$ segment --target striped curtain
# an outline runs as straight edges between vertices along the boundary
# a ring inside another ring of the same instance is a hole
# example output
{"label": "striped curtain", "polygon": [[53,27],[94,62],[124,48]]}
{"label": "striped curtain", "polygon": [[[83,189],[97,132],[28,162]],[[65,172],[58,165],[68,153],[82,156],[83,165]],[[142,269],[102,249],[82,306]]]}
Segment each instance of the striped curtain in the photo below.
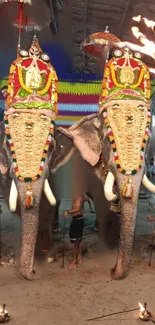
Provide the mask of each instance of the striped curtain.
{"label": "striped curtain", "polygon": [[[61,127],[67,128],[85,116],[98,112],[98,105],[99,95],[101,91],[101,81],[96,81],[98,82],[82,83],[59,82],[58,99],[58,115],[56,121],[56,125]],[[5,102],[2,94],[0,91],[0,111],[3,112],[5,107]],[[0,82],[0,89],[7,85],[7,79],[5,79]]]}

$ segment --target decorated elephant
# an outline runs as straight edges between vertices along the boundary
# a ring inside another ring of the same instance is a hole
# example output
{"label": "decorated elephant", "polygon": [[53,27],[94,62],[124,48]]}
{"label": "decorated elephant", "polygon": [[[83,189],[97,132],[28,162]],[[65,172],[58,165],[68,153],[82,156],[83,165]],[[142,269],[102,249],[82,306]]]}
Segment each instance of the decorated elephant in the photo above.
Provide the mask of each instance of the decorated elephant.
{"label": "decorated elephant", "polygon": [[[63,156],[67,157],[67,151],[72,153],[72,139],[62,133],[56,130],[55,125],[55,121],[57,113],[57,94],[58,80],[55,70],[51,64],[48,55],[42,52],[36,36],[34,37],[29,51],[21,50],[19,58],[11,65],[9,77],[6,104],[6,108],[4,114],[4,123],[1,121],[0,130],[0,161],[1,183],[6,199],[8,198],[9,207],[12,212],[17,211],[17,202],[20,209],[22,224],[22,240],[20,262],[19,269],[21,274],[28,279],[32,279],[34,275],[33,268],[33,262],[39,221],[40,203],[43,192],[51,205],[55,205],[56,201],[49,184],[49,179],[52,157],[56,142],[57,144],[57,149],[61,154],[61,158],[54,161],[56,166],[61,165],[63,160]],[[61,137],[63,137],[64,146],[61,146]]]}
{"label": "decorated elephant", "polygon": [[6,102],[5,119],[5,134],[1,126],[0,170],[2,175],[2,184],[4,179],[7,184],[12,183],[9,189],[9,205],[11,211],[15,211],[18,200],[20,206],[22,222],[22,244],[19,270],[26,279],[33,279],[33,264],[39,218],[39,209],[43,190],[51,204],[55,204],[55,199],[48,183],[49,174],[54,172],[67,161],[75,149],[80,151],[81,155],[90,165],[95,173],[104,185],[105,196],[110,203],[120,199],[121,217],[121,226],[119,250],[117,264],[112,273],[113,278],[122,278],[127,274],[131,260],[137,210],[138,198],[141,182],[151,191],[155,192],[155,186],[151,184],[145,174],[145,158],[147,154],[151,116],[150,111],[150,79],[147,66],[133,53],[127,49],[115,51],[115,55],[106,65],[102,92],[99,103],[99,112],[84,118],[67,130],[61,128],[56,129],[54,122],[57,112],[57,77],[54,69],[49,62],[49,57],[42,52],[35,36],[28,52],[22,50],[19,58],[13,63],[10,69],[8,92]]}
{"label": "decorated elephant", "polygon": [[[135,53],[126,48],[122,50],[115,50],[113,58],[106,64],[103,82],[102,91],[99,102],[99,113],[85,117],[80,121],[68,129],[68,135],[72,136],[74,145],[80,152],[82,156],[92,167],[94,171],[103,183],[105,196],[109,202],[115,202],[118,198],[120,201],[121,223],[119,248],[116,266],[111,273],[113,278],[118,279],[126,276],[130,267],[136,222],[137,210],[139,194],[141,183],[151,192],[155,192],[155,186],[150,182],[145,174],[145,167],[149,146],[151,116],[150,109],[150,79],[148,67],[141,61],[140,53]],[[57,151],[53,154],[60,156]]]}

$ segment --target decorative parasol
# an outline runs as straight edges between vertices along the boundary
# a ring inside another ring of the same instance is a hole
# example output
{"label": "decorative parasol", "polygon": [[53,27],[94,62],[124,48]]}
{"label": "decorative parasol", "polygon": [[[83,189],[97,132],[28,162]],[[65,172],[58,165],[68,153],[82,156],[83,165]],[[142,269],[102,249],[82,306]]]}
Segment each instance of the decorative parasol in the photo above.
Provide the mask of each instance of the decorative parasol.
{"label": "decorative parasol", "polygon": [[[36,33],[41,31],[41,29],[42,29],[40,25],[36,24],[35,23],[33,20],[26,18],[23,17],[22,25],[21,27],[22,31],[25,31],[29,33],[30,32]],[[13,25],[17,28],[19,29],[20,27],[19,18],[17,18],[13,21]]]}
{"label": "decorative parasol", "polygon": [[104,32],[99,32],[91,34],[87,39],[82,42],[81,47],[84,52],[90,56],[97,57],[103,57],[106,51],[106,61],[109,55],[110,47],[113,42],[117,43],[117,42],[119,43],[120,41],[115,35],[110,33],[109,30],[108,26],[107,25]]}
{"label": "decorative parasol", "polygon": [[21,37],[23,20],[24,20],[24,24],[26,27],[25,23],[25,20],[30,21],[30,20],[34,22],[33,26],[39,26],[39,30],[43,27],[44,27],[50,24],[50,12],[47,6],[43,0],[0,0],[0,15],[5,15],[8,20],[8,16],[12,22],[15,22],[15,24],[18,28],[18,57],[20,52]]}

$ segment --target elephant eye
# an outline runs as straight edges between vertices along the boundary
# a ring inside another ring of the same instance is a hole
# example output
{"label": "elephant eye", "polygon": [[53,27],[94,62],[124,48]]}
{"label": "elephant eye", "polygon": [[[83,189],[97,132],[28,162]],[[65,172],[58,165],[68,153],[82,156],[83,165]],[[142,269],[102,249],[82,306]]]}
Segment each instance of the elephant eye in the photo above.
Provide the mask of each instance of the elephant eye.
{"label": "elephant eye", "polygon": [[145,110],[145,106],[143,105],[138,105],[138,110],[143,111]]}
{"label": "elephant eye", "polygon": [[45,120],[50,120],[50,118],[45,115],[42,114],[40,117]]}
{"label": "elephant eye", "polygon": [[116,110],[120,108],[120,105],[118,104],[114,104],[112,107],[113,110]]}
{"label": "elephant eye", "polygon": [[22,115],[19,113],[14,113],[12,114],[13,118],[20,117]]}

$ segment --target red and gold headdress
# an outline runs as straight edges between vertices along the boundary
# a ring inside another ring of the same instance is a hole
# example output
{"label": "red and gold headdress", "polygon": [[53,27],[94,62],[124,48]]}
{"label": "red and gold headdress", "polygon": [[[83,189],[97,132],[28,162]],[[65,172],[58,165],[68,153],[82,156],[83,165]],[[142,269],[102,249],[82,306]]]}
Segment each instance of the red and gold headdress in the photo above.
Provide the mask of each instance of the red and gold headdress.
{"label": "red and gold headdress", "polygon": [[34,109],[44,109],[49,110],[56,114],[57,114],[57,95],[58,81],[55,69],[50,63],[48,55],[43,53],[39,45],[38,40],[36,36],[34,36],[31,46],[29,51],[22,50],[20,53],[20,57],[12,63],[10,69],[8,85],[8,92],[6,102],[6,110],[23,109],[27,110]]}
{"label": "red and gold headdress", "polygon": [[123,53],[119,50],[115,50],[114,55],[115,55],[106,65],[103,81],[102,91],[99,103],[100,110],[102,111],[102,106],[108,102],[112,100],[121,100],[128,99],[139,100],[143,100],[144,102],[148,102],[150,98],[150,77],[148,67],[140,60],[139,53],[135,53],[135,56],[129,49],[124,49]]}

